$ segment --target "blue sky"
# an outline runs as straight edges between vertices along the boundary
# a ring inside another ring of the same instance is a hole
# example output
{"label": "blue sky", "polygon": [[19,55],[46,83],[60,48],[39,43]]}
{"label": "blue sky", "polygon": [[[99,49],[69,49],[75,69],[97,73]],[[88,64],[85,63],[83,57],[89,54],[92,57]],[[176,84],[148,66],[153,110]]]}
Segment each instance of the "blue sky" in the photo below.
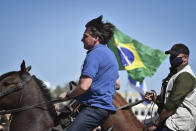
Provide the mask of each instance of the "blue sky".
{"label": "blue sky", "polygon": [[[0,5],[0,75],[9,71],[18,70],[23,59],[26,61],[26,65],[32,65],[31,75],[32,73],[42,80],[50,82],[52,86],[61,85],[61,86],[72,80],[78,80],[81,70],[81,66],[86,55],[81,38],[85,29],[85,24],[90,20],[103,14],[103,19],[104,21],[108,20],[123,32],[144,44],[156,49],[166,50],[171,48],[174,43],[184,43],[190,48],[190,58],[189,62],[195,72],[196,70],[196,57],[195,53],[196,47],[196,7],[196,1],[192,0],[131,0],[100,0],[98,1],[90,0],[19,0],[15,1],[1,0]],[[146,78],[148,89],[153,89],[160,93],[161,81],[168,74],[169,60],[167,58],[158,69],[154,76],[150,78]],[[124,71],[120,71],[121,91],[124,91],[126,88],[130,90],[127,84],[127,73]]]}

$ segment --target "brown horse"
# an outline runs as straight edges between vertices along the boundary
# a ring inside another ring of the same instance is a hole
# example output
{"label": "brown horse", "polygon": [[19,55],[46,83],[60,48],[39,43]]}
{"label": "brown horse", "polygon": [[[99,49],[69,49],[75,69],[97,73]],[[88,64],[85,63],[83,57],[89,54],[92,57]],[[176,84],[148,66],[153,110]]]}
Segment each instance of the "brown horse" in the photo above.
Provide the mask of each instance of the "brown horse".
{"label": "brown horse", "polygon": [[[34,76],[31,76],[29,72],[30,68],[25,66],[25,62],[23,61],[21,65],[21,70],[19,71],[13,71],[0,76],[0,92],[1,96],[0,101],[0,110],[8,110],[20,108],[27,106],[30,106],[36,104],[45,102],[51,100],[50,93],[49,95],[49,90],[47,90],[44,84],[38,79]],[[10,131],[44,131],[49,128],[54,126],[55,124],[56,113],[53,105],[49,104],[27,110],[13,113],[12,116],[10,127]],[[2,94],[6,94],[5,93],[17,88],[19,89],[14,91],[10,93],[9,93],[4,96]]]}
{"label": "brown horse", "polygon": [[[111,114],[107,120],[106,120],[102,126],[102,130],[104,131],[108,129],[113,126],[113,127],[112,131],[143,131],[145,127],[135,116],[131,110],[116,110],[118,111],[114,114]],[[114,98],[114,106],[117,108],[124,105],[128,104],[124,99],[119,93],[115,93]]]}

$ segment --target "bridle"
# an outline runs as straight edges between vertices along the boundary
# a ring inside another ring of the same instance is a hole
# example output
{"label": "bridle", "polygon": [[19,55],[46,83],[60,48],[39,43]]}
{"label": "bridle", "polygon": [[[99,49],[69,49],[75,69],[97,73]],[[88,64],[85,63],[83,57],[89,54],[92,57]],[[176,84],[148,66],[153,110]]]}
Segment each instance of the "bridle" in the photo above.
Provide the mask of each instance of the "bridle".
{"label": "bridle", "polygon": [[6,96],[18,91],[21,89],[23,89],[24,85],[32,78],[30,75],[26,77],[23,82],[18,83],[15,87],[11,89],[0,94],[0,99],[4,98]]}
{"label": "bridle", "polygon": [[[63,101],[59,99],[55,99],[55,100],[48,101],[41,103],[36,104],[28,106],[25,106],[20,108],[8,110],[2,111],[0,111],[0,115],[15,113],[27,110],[34,108],[38,108],[37,107],[41,109],[43,109],[39,107],[46,104],[54,104],[58,103],[63,102]],[[28,81],[31,80],[32,76],[31,77],[30,75],[26,77],[23,82],[18,83],[15,87],[7,91],[0,94],[0,99],[4,98],[6,96],[18,91],[22,89],[24,89],[25,86]],[[23,96],[20,96],[20,100],[21,98]]]}

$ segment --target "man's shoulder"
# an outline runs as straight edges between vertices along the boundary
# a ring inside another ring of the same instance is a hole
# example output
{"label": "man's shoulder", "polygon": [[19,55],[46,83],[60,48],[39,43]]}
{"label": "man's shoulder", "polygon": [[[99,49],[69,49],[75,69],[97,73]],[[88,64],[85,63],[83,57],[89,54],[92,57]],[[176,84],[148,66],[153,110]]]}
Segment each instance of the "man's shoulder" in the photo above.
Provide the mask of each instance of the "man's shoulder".
{"label": "man's shoulder", "polygon": [[100,56],[111,55],[111,51],[112,52],[107,46],[99,46],[99,47],[92,50],[87,54],[89,55],[92,56],[90,55],[96,56]]}
{"label": "man's shoulder", "polygon": [[183,72],[179,74],[176,78],[176,82],[185,83],[190,84],[194,84],[195,85],[196,84],[196,80],[194,76],[193,76],[188,72]]}
{"label": "man's shoulder", "polygon": [[194,78],[192,74],[188,72],[183,72],[179,74],[176,79],[179,78]]}

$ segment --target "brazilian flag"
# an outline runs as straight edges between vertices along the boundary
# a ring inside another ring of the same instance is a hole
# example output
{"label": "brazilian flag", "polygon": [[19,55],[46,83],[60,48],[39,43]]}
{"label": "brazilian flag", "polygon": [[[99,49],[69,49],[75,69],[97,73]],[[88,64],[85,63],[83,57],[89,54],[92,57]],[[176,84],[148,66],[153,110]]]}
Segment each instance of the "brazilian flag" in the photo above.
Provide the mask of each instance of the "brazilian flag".
{"label": "brazilian flag", "polygon": [[109,43],[108,42],[108,47],[113,51],[118,61],[119,65],[119,70],[126,70],[133,80],[137,81],[142,82],[146,76],[152,76],[156,70],[160,65],[167,55],[162,51],[161,50],[153,49],[147,46],[146,46],[139,42],[133,39],[126,35],[116,28],[114,30],[114,34]]}

